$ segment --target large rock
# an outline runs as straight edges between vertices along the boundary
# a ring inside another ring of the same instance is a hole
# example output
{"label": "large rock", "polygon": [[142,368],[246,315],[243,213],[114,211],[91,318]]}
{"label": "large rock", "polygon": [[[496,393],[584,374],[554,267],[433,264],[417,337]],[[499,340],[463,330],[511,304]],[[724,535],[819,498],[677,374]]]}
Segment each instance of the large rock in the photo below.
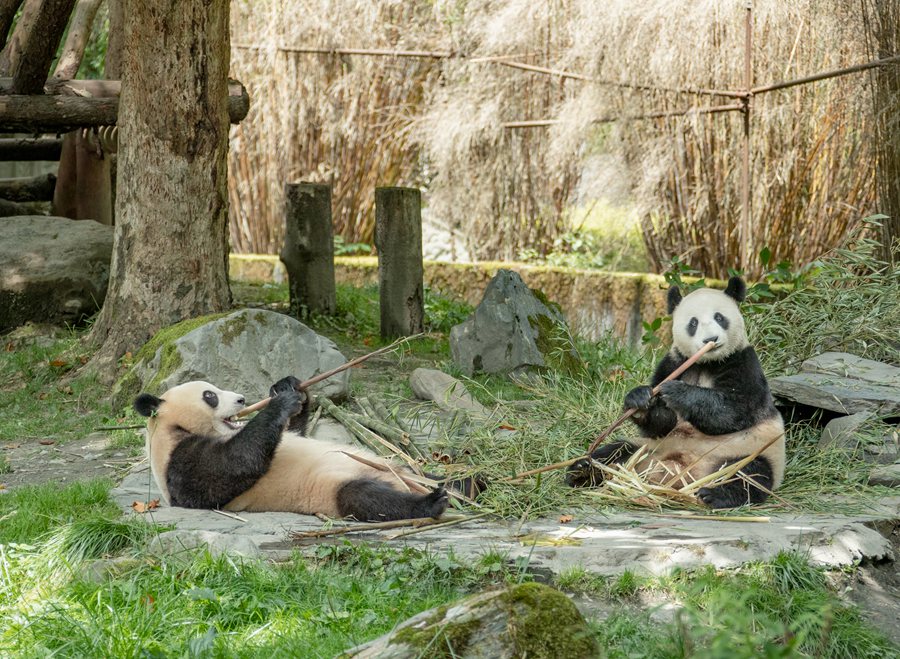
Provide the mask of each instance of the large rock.
{"label": "large rock", "polygon": [[97,311],[105,298],[113,243],[113,228],[90,220],[75,221],[64,218],[41,216],[4,218],[0,223],[0,331],[16,327],[28,321],[45,322],[62,325],[78,323]]}
{"label": "large rock", "polygon": [[883,465],[872,470],[869,477],[869,485],[879,485],[887,487],[900,487],[900,463],[888,465]]}
{"label": "large rock", "polygon": [[525,284],[518,273],[500,269],[487,286],[482,300],[471,317],[463,323],[452,328],[450,335],[450,345],[454,363],[468,376],[477,372],[494,373],[518,373],[534,367],[577,368],[579,359],[559,306],[550,302],[539,292],[534,291]]}
{"label": "large rock", "polygon": [[574,604],[562,593],[547,586],[535,583],[526,583],[504,589],[481,593],[423,612],[404,622],[387,634],[373,641],[346,651],[340,657],[362,659],[400,659],[427,656],[450,656],[464,658],[497,658],[529,657],[536,659],[575,659],[601,656],[597,640]]}
{"label": "large rock", "polygon": [[455,411],[459,410],[485,418],[490,416],[490,411],[480,403],[469,393],[464,384],[455,378],[439,370],[423,368],[416,368],[409,377],[409,384],[414,394],[420,399],[433,401],[437,406],[446,411]]}
{"label": "large rock", "polygon": [[[298,321],[286,315],[266,310],[243,310],[194,326],[191,321],[163,330],[138,353],[133,368],[119,383],[115,399],[117,405],[127,404],[140,390],[158,394],[177,384],[192,380],[206,380],[221,388],[243,393],[250,402],[266,397],[272,383],[290,374],[302,381],[347,362],[331,340],[319,335]],[[349,369],[311,387],[315,394],[335,399],[345,398],[349,393]]]}
{"label": "large rock", "polygon": [[900,368],[887,364],[865,359],[846,353],[826,353],[804,361],[799,374],[771,378],[770,385],[773,393],[778,397],[806,405],[845,414],[854,414],[862,412],[870,412],[883,417],[900,416]]}

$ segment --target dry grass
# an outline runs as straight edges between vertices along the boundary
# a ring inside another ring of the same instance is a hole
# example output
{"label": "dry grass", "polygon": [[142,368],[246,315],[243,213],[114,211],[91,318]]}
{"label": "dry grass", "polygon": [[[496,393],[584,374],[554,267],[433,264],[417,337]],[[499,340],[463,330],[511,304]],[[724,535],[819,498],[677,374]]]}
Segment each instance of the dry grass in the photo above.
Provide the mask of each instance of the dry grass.
{"label": "dry grass", "polygon": [[[263,50],[233,49],[233,75],[247,82],[254,102],[250,117],[234,132],[231,155],[232,243],[237,251],[276,252],[280,246],[282,183],[296,178],[334,183],[335,229],[349,241],[372,239],[374,185],[423,186],[431,215],[457,232],[477,258],[512,258],[524,247],[544,253],[567,224],[567,209],[603,196],[603,191],[579,179],[593,157],[611,153],[623,154],[651,259],[658,270],[674,255],[711,276],[724,276],[726,267],[742,265],[752,275],[759,264],[739,262],[741,115],[737,113],[599,124],[596,118],[734,102],[729,99],[630,89],[603,80],[667,88],[693,86],[736,89],[742,87],[742,3],[610,0],[489,1],[416,3],[315,0],[266,0],[233,6],[233,42],[263,45]],[[867,75],[857,75],[753,98],[751,255],[768,245],[775,259],[804,264],[840,242],[859,219],[874,209],[874,161]],[[755,82],[783,80],[866,60],[865,29],[857,3],[846,0],[784,2],[764,0],[754,3]],[[277,51],[276,45],[416,49],[455,52],[465,57],[434,59],[298,54]],[[478,58],[501,56],[520,62],[588,74],[595,82],[527,72]],[[560,118],[552,128],[504,130],[503,121]]]}

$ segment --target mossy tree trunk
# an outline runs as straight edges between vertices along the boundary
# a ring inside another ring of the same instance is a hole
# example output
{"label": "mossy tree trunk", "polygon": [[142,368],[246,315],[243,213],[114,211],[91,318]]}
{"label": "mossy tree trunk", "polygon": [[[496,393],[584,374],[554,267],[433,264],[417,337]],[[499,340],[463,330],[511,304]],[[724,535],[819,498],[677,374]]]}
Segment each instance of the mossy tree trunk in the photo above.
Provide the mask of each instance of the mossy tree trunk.
{"label": "mossy tree trunk", "polygon": [[100,346],[90,365],[106,379],[114,377],[117,360],[127,351],[136,349],[159,328],[196,315],[222,311],[231,305],[227,276],[227,218],[226,155],[228,135],[229,1],[220,0],[161,3],[124,0],[124,48],[121,61],[122,87],[119,115],[118,176],[115,237],[109,287],[104,305],[89,338]]}

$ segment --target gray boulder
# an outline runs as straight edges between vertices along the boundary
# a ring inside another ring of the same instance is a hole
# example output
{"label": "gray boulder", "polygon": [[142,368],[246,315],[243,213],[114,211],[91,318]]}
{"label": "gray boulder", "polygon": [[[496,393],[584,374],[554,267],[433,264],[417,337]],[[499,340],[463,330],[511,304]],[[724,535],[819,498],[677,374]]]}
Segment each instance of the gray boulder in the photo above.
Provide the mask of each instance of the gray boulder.
{"label": "gray boulder", "polygon": [[874,415],[868,412],[861,412],[854,414],[835,418],[828,422],[823,430],[819,443],[819,448],[828,448],[833,447],[853,451],[857,450],[859,443],[858,432],[861,426]]}
{"label": "gray boulder", "polygon": [[477,372],[517,374],[531,369],[547,367],[574,370],[580,362],[565,321],[559,306],[549,301],[538,291],[534,291],[525,284],[518,273],[500,269],[487,286],[482,300],[471,317],[463,323],[452,328],[450,335],[450,347],[454,363],[468,376]]}
{"label": "gray boulder", "polygon": [[870,474],[869,481],[869,485],[879,485],[889,487],[900,487],[900,463],[890,464],[874,468]]}
{"label": "gray boulder", "polygon": [[[192,380],[205,380],[221,388],[243,393],[250,402],[266,397],[271,384],[290,374],[303,381],[347,362],[331,340],[317,334],[302,323],[286,315],[266,310],[242,310],[207,322],[185,333],[162,340],[153,339],[147,344],[153,349],[139,352],[135,365],[117,386],[119,390],[115,398],[117,405],[126,404],[140,390],[158,394],[177,384]],[[346,398],[349,393],[349,369],[311,387],[316,395],[335,399]],[[156,336],[171,332],[171,327]]]}
{"label": "gray boulder", "polygon": [[105,298],[113,244],[113,228],[90,220],[76,221],[64,218],[44,216],[7,217],[0,222],[0,331],[8,330],[29,321],[59,324],[78,323],[97,311]]}
{"label": "gray boulder", "polygon": [[490,411],[472,397],[462,382],[455,378],[439,370],[423,368],[417,368],[411,374],[409,380],[410,387],[418,398],[435,402],[437,406],[446,411],[454,411],[461,410],[482,417],[490,417]]}
{"label": "gray boulder", "polygon": [[371,659],[398,659],[428,656],[450,656],[464,658],[558,657],[575,659],[601,656],[597,640],[575,605],[562,593],[548,586],[536,583],[526,583],[504,589],[475,594],[459,601],[423,612],[402,623],[389,633],[368,643],[350,649],[337,656],[342,658]]}

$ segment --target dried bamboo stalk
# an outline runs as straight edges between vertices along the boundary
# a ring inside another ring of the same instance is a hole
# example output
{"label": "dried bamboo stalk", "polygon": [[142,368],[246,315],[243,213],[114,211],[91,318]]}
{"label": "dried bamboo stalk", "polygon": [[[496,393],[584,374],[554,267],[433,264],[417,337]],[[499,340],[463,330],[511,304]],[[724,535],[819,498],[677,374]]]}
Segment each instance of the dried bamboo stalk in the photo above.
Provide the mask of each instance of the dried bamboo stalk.
{"label": "dried bamboo stalk", "polygon": [[363,523],[336,528],[311,531],[291,532],[290,536],[292,540],[298,540],[319,538],[358,532],[390,529],[404,527],[414,527],[431,526],[458,519],[458,516],[448,519],[444,517],[440,520],[433,518],[418,518],[381,522]]}

